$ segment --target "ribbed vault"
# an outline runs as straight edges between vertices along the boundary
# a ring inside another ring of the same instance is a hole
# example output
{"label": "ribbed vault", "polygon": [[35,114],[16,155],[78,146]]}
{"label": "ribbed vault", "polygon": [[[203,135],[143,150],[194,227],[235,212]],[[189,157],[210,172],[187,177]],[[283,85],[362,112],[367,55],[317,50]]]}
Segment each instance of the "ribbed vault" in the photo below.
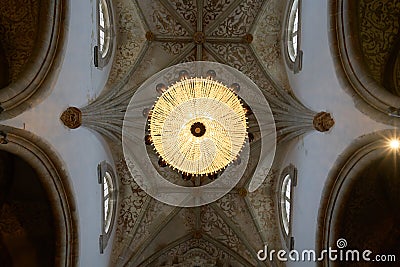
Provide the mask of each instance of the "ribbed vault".
{"label": "ribbed vault", "polygon": [[[131,51],[128,39],[120,36],[133,36],[119,27],[117,40],[124,40],[124,45],[118,45],[113,68],[119,70],[112,75],[103,94],[87,106],[81,108],[81,125],[101,133],[109,140],[117,162],[117,172],[120,178],[120,207],[116,237],[113,249],[112,264],[118,266],[190,266],[195,263],[201,266],[224,266],[228,264],[235,266],[275,266],[275,263],[258,263],[256,253],[264,243],[280,249],[279,228],[275,213],[275,183],[278,170],[271,170],[263,185],[256,191],[250,194],[246,189],[252,176],[247,172],[233,190],[218,201],[206,206],[191,208],[171,207],[156,201],[146,194],[135,182],[128,170],[122,154],[121,140],[123,119],[130,100],[138,87],[148,78],[160,70],[176,64],[195,60],[220,62],[240,70],[254,81],[263,93],[273,112],[277,129],[278,142],[282,144],[316,128],[321,131],[329,130],[333,121],[327,113],[318,113],[307,108],[294,97],[289,88],[280,49],[281,23],[285,6],[284,1],[194,0],[190,1],[176,0],[170,1],[161,0],[157,1],[132,1],[129,16],[126,8],[119,9],[116,21],[123,25],[123,18],[129,18],[142,28],[142,35],[134,46],[141,48],[133,50],[128,61],[124,62],[122,55],[126,55]],[[256,164],[250,157],[249,165]],[[125,3],[119,0],[119,8]]]}

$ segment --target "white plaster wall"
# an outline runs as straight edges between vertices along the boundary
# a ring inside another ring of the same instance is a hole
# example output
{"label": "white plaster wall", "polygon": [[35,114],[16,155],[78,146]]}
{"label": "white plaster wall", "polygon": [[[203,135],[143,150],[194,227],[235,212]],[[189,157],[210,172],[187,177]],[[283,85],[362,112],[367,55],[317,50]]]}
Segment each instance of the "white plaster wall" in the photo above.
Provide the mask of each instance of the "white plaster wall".
{"label": "white plaster wall", "polygon": [[[357,110],[354,106],[352,98],[342,89],[336,75],[329,46],[328,31],[329,26],[328,9],[328,1],[303,0],[301,20],[301,48],[304,53],[302,71],[295,75],[288,69],[290,84],[299,100],[314,111],[326,111],[332,114],[335,121],[334,127],[328,133],[312,132],[302,137],[290,150],[283,166],[292,163],[298,168],[298,184],[294,191],[293,232],[295,239],[295,244],[294,248],[300,251],[304,249],[314,249],[316,234],[318,214],[321,196],[328,173],[338,157],[351,143],[356,138],[362,135],[382,129],[387,129],[392,127],[375,122]],[[288,262],[286,266],[313,266],[316,264],[309,262]]]}
{"label": "white plaster wall", "polygon": [[99,253],[99,243],[98,239],[101,232],[101,189],[97,181],[97,164],[105,159],[113,165],[113,159],[107,145],[100,136],[83,127],[73,130],[66,128],[59,119],[62,112],[69,106],[82,107],[86,105],[100,93],[106,82],[110,69],[112,58],[108,67],[99,70],[93,66],[93,47],[97,45],[96,18],[96,1],[69,0],[69,22],[65,55],[57,81],[53,85],[51,94],[40,104],[26,111],[17,117],[2,123],[32,132],[47,141],[58,154],[63,161],[70,176],[78,211],[79,229],[79,266],[87,267],[92,266],[100,267],[108,265],[112,244],[112,237],[103,255]]}

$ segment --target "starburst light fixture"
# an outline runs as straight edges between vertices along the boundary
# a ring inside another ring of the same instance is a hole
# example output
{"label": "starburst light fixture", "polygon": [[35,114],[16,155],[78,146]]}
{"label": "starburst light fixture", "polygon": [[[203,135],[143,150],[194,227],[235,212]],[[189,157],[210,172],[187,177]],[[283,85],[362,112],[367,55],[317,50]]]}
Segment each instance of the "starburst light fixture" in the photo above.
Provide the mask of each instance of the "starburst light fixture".
{"label": "starburst light fixture", "polygon": [[394,150],[398,150],[400,147],[400,143],[399,139],[391,139],[389,142],[389,144],[390,148]]}
{"label": "starburst light fixture", "polygon": [[237,95],[230,89],[218,81],[208,78],[195,77],[181,80],[167,88],[156,101],[149,118],[150,135],[155,149],[162,159],[173,168],[185,174],[200,175],[213,174],[223,169],[237,158],[246,140],[247,134],[247,124],[246,111]]}

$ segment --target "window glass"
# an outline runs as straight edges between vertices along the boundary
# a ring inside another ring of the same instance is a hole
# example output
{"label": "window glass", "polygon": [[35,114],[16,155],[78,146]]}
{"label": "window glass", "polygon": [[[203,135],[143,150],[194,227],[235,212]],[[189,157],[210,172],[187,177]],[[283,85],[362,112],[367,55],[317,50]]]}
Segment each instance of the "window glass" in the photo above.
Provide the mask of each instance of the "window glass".
{"label": "window glass", "polygon": [[298,4],[298,0],[294,0],[290,9],[288,28],[287,30],[288,40],[287,47],[290,60],[293,62],[296,60],[298,47],[298,30],[299,24],[298,26],[299,15]]}
{"label": "window glass", "polygon": [[109,48],[109,44],[111,36],[110,27],[110,21],[108,9],[107,4],[105,0],[100,0],[99,5],[99,24],[98,28],[99,32],[99,51],[100,53],[102,58],[106,58]]}
{"label": "window glass", "polygon": [[105,229],[106,234],[109,230],[111,221],[112,209],[113,205],[111,203],[111,199],[110,195],[112,190],[112,182],[111,175],[107,172],[106,172],[103,180],[104,186],[104,192],[103,190],[104,198],[104,207],[105,223],[104,221]]}
{"label": "window glass", "polygon": [[286,235],[290,234],[289,233],[290,212],[291,208],[291,177],[288,173],[284,178],[284,180],[282,184],[281,193],[281,215],[282,221]]}
{"label": "window glass", "polygon": [[102,214],[101,229],[102,227],[101,233],[99,237],[99,241],[100,253],[103,253],[106,247],[112,231],[116,216],[117,204],[117,183],[116,179],[115,174],[111,165],[105,161],[103,161],[98,164],[97,171],[98,169],[98,182],[101,186],[101,210]]}

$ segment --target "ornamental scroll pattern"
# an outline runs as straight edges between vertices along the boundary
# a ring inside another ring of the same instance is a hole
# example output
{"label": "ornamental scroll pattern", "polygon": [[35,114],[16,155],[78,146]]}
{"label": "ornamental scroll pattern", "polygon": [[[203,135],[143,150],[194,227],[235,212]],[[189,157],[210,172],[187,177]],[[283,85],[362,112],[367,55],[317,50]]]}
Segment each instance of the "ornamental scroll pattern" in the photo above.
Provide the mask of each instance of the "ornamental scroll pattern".
{"label": "ornamental scroll pattern", "polygon": [[279,235],[280,231],[278,228],[279,223],[277,220],[278,216],[277,211],[275,207],[275,201],[276,197],[275,195],[277,178],[278,173],[276,170],[272,169],[263,183],[256,191],[251,194],[247,195],[248,200],[251,207],[254,212],[254,218],[257,222],[260,229],[264,230],[266,240],[268,240],[269,244],[276,249],[280,248],[281,244]]}
{"label": "ornamental scroll pattern", "polygon": [[[233,258],[233,257],[211,243],[205,240],[201,239],[191,239],[185,242],[184,242],[169,250],[160,257],[155,261],[151,263],[151,266],[176,267],[197,266],[195,265],[200,263],[204,265],[197,265],[198,266],[217,266],[221,265],[225,263],[229,263],[234,266],[238,266],[242,265]],[[205,259],[202,261],[199,259]]]}
{"label": "ornamental scroll pattern", "polygon": [[226,64],[239,70],[245,74],[253,81],[258,85],[261,90],[265,90],[274,95],[276,94],[275,90],[268,81],[258,66],[257,61],[253,56],[247,46],[243,44],[237,44],[226,43],[222,44],[213,44],[209,46],[212,50],[224,64]]}
{"label": "ornamental scroll pattern", "polygon": [[251,45],[253,46],[262,65],[265,66],[269,73],[278,81],[280,85],[286,89],[289,89],[289,83],[287,79],[285,66],[281,52],[281,37],[282,28],[281,17],[285,10],[286,1],[269,1],[260,18],[254,30],[254,40]]}
{"label": "ornamental scroll pattern", "polygon": [[186,29],[170,14],[168,12],[159,2],[160,1],[152,1],[152,6],[153,12],[151,15],[151,21],[156,30],[155,34],[165,34],[175,36],[184,36],[188,35],[188,33]]}
{"label": "ornamental scroll pattern", "polygon": [[170,206],[156,200],[152,199],[142,220],[135,234],[135,244],[130,247],[134,250],[138,249],[138,247],[146,241],[146,240],[153,232],[157,227],[157,225],[164,221],[169,214],[176,208],[171,206]]}
{"label": "ornamental scroll pattern", "polygon": [[9,66],[10,82],[15,82],[18,76],[29,59],[34,49],[35,41],[37,39],[39,23],[39,11],[40,1],[38,0],[25,1],[21,0],[3,0],[0,6],[0,42],[4,49]]}
{"label": "ornamental scroll pattern", "polygon": [[[220,15],[223,23],[214,28],[214,34],[202,46],[202,59],[224,63],[240,70],[248,76],[266,93],[280,103],[289,104],[280,100],[277,91],[281,88],[274,88],[263,68],[262,63],[270,70],[269,64],[281,64],[282,60],[276,60],[280,55],[276,40],[280,26],[281,9],[264,10],[262,20],[269,25],[272,37],[267,39],[263,45],[273,47],[265,54],[265,61],[276,61],[277,63],[259,61],[258,51],[248,39],[244,38],[252,28],[262,4],[268,9],[273,7],[276,1],[268,0],[262,1],[204,0],[203,18],[206,31]],[[190,209],[182,209],[170,222],[189,234],[198,232],[203,233],[203,239],[212,238],[213,243],[224,249],[232,255],[238,254],[244,259],[252,264],[256,265],[254,251],[249,251],[258,248],[262,238],[254,228],[259,227],[266,235],[278,233],[275,216],[277,215],[274,209],[273,194],[263,194],[263,189],[241,198],[234,192],[211,207],[200,207],[200,217]],[[122,110],[140,83],[165,66],[169,62],[161,62],[157,55],[162,55],[172,59],[171,54],[176,55],[176,63],[196,60],[198,49],[187,51],[184,47],[181,54],[180,47],[176,48],[168,44],[163,47],[163,43],[193,42],[184,24],[180,24],[181,16],[174,17],[164,5],[168,3],[179,14],[187,9],[194,15],[193,5],[197,1],[175,0],[171,1],[136,1],[138,11],[142,13],[154,38],[148,41],[148,48],[124,87],[115,93],[117,97],[111,96],[106,100],[100,97],[100,101],[111,101],[114,107],[99,119],[105,127],[109,114],[113,119],[121,115],[115,113],[114,106]],[[124,164],[118,163],[117,172],[120,179],[120,206],[116,241],[114,242],[113,263],[122,263],[130,259],[134,261],[136,256],[143,255],[155,244],[161,244],[158,236],[152,239],[156,233],[154,229],[162,231],[167,228],[163,219],[171,213],[171,208],[147,197],[138,187]],[[252,223],[254,231],[241,229],[242,224]],[[173,254],[184,256],[189,249],[184,252],[174,252]],[[101,105],[93,106],[93,111],[101,110]],[[224,29],[227,22],[235,24]],[[223,12],[232,7],[232,12]],[[164,266],[161,263],[149,266]],[[263,188],[273,186],[264,184]],[[260,31],[258,38],[263,39]],[[185,21],[191,25],[191,19]],[[240,222],[235,222],[236,218],[240,218]],[[240,201],[235,205],[230,202]],[[257,220],[257,225],[250,220]],[[130,18],[128,12],[125,17]],[[197,238],[194,242],[201,242]],[[277,243],[276,239],[270,242]],[[88,120],[94,118],[87,116]],[[237,266],[244,265],[240,262]],[[275,42],[275,46],[270,44]]]}
{"label": "ornamental scroll pattern", "polygon": [[116,54],[107,84],[109,86],[121,80],[129,71],[132,67],[145,43],[145,33],[136,9],[134,5],[130,1],[124,0],[116,0],[117,17],[117,45]]}
{"label": "ornamental scroll pattern", "polygon": [[133,235],[132,231],[137,221],[144,204],[149,197],[135,182],[129,172],[124,160],[120,159],[116,164],[116,173],[120,180],[119,192],[119,196],[121,200],[119,206],[119,212],[117,221],[116,236],[112,252],[111,262],[116,263],[118,257],[122,252],[124,248],[124,239],[128,236]]}
{"label": "ornamental scroll pattern", "polygon": [[365,58],[368,62],[371,74],[377,82],[381,83],[383,76],[386,62],[394,44],[399,36],[400,6],[400,2],[396,0],[362,0],[359,4],[359,8],[358,12],[359,20],[360,39],[363,53]]}
{"label": "ornamental scroll pattern", "polygon": [[254,20],[262,5],[262,1],[246,0],[241,3],[236,8],[217,28],[211,35],[214,36],[220,36],[241,37],[250,31],[249,25],[252,25]]}
{"label": "ornamental scroll pattern", "polygon": [[[196,229],[196,217],[195,213],[193,209],[187,209],[185,208],[181,210],[178,216],[179,216],[179,218],[183,223],[184,227],[190,231],[195,231]],[[200,208],[195,208],[198,209]]]}
{"label": "ornamental scroll pattern", "polygon": [[203,27],[205,27],[213,21],[222,13],[226,10],[233,1],[234,0],[205,0],[204,3],[203,8],[204,6],[203,13]]}
{"label": "ornamental scroll pattern", "polygon": [[188,54],[185,58],[180,61],[179,63],[183,63],[188,62],[196,61],[196,56],[194,51],[192,51],[192,52]]}
{"label": "ornamental scroll pattern", "polygon": [[[196,57],[195,50],[192,51],[192,52],[188,54],[185,58],[180,61],[179,63],[191,62],[196,61]],[[203,51],[203,59],[204,61],[219,62],[214,57],[205,51]]]}
{"label": "ornamental scroll pattern", "polygon": [[173,42],[165,42],[161,44],[161,45],[165,51],[172,55],[179,55],[183,51],[186,46],[187,45],[183,43]]}
{"label": "ornamental scroll pattern", "polygon": [[212,206],[207,205],[207,206],[202,207],[201,214],[201,219],[202,231],[203,231],[210,236],[219,241],[240,255],[248,261],[255,264],[254,259],[251,254],[241,241],[237,235],[211,207]]}
{"label": "ornamental scroll pattern", "polygon": [[196,4],[195,0],[183,0],[185,1],[177,0],[169,0],[170,3],[174,8],[182,17],[185,20],[190,23],[193,27],[194,28],[196,28],[197,16],[197,11]]}
{"label": "ornamental scroll pattern", "polygon": [[263,243],[258,234],[257,235],[258,230],[256,228],[243,197],[236,193],[229,193],[222,198],[215,202],[219,208],[244,235],[249,241],[253,247],[257,247]]}

